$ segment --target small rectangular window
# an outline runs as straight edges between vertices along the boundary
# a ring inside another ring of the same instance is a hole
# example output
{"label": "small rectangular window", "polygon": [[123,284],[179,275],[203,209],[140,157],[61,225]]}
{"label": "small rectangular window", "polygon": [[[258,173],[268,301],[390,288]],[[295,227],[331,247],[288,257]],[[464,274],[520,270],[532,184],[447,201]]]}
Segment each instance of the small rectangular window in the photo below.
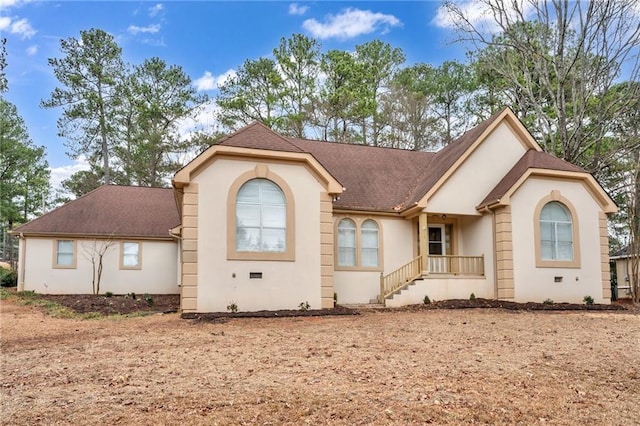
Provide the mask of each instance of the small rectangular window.
{"label": "small rectangular window", "polygon": [[251,279],[262,279],[262,272],[250,272],[249,277]]}
{"label": "small rectangular window", "polygon": [[56,240],[55,245],[55,261],[54,266],[58,267],[67,268],[75,268],[75,240]]}
{"label": "small rectangular window", "polygon": [[122,242],[121,247],[121,267],[124,269],[139,269],[141,264],[140,261],[140,242]]}

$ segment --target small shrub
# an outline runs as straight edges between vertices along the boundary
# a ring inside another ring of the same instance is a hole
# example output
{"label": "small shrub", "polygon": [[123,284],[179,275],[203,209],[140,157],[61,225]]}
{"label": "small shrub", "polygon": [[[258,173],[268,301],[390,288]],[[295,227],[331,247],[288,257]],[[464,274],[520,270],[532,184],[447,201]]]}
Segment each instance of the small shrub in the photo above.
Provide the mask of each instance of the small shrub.
{"label": "small shrub", "polygon": [[113,292],[108,291],[106,292],[105,293],[105,297],[109,298],[113,297],[114,293],[113,295]]}
{"label": "small shrub", "polygon": [[0,269],[0,287],[17,287],[17,272],[12,270],[4,269]]}
{"label": "small shrub", "polygon": [[228,306],[227,304],[227,311],[234,313],[238,312],[238,308],[237,304],[233,301],[232,300]]}
{"label": "small shrub", "polygon": [[552,299],[548,298],[543,301],[543,304],[550,305],[554,304],[554,301]]}
{"label": "small shrub", "polygon": [[475,301],[476,299],[476,297],[474,293],[471,293],[469,300],[471,301]]}
{"label": "small shrub", "polygon": [[585,295],[587,296],[584,296],[583,300],[586,305],[593,305],[594,303],[594,299],[589,295]]}
{"label": "small shrub", "polygon": [[146,293],[143,296],[144,301],[146,302],[148,306],[152,306],[154,303],[153,297],[150,294]]}
{"label": "small shrub", "polygon": [[424,299],[423,300],[424,304],[427,305],[431,303],[431,301],[428,295],[425,295]]}
{"label": "small shrub", "polygon": [[307,311],[310,307],[308,301],[304,301],[306,302],[301,302],[299,305],[299,309],[302,311]]}

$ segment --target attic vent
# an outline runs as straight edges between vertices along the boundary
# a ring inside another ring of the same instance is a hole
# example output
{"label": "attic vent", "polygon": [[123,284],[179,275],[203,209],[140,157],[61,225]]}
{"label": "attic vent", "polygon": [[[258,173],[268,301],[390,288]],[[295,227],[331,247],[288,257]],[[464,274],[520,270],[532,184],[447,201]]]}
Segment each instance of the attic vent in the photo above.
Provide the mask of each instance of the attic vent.
{"label": "attic vent", "polygon": [[262,279],[262,272],[250,272],[249,277],[251,279]]}
{"label": "attic vent", "polygon": [[554,282],[557,283],[561,283],[563,281],[563,277],[561,276],[554,276]]}

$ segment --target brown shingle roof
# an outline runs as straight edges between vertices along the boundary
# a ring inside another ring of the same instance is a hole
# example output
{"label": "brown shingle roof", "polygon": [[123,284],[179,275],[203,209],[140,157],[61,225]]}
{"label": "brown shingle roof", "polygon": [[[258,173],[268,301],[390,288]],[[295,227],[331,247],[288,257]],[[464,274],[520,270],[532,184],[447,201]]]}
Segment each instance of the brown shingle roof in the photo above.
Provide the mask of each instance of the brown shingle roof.
{"label": "brown shingle roof", "polygon": [[97,236],[155,238],[170,238],[168,230],[180,224],[180,218],[172,189],[125,186],[104,185],[85,195],[47,213],[15,229],[13,233],[36,234],[86,235]]}
{"label": "brown shingle roof", "polygon": [[302,150],[314,156],[346,189],[335,203],[334,207],[347,209],[381,211],[393,211],[397,207],[402,207],[405,200],[408,188],[413,188],[421,175],[428,166],[435,154],[430,152],[422,152],[349,144],[298,139],[288,139]]}
{"label": "brown shingle roof", "polygon": [[[262,124],[254,123],[227,137],[219,144],[234,147],[305,153],[310,154],[333,176],[346,188],[334,204],[336,208],[385,212],[400,211],[415,205],[445,174],[455,163],[499,117],[504,116],[504,109],[470,130],[438,152],[421,152],[293,138],[287,138],[280,136]],[[557,167],[562,171],[567,167],[564,162],[552,162],[543,159],[552,156],[536,157],[537,161],[551,168]]]}
{"label": "brown shingle roof", "polygon": [[534,168],[539,169],[553,170],[574,172],[587,173],[585,170],[573,164],[546,153],[530,149],[525,154],[513,167],[485,198],[478,207],[483,207],[499,201],[528,169]]}
{"label": "brown shingle roof", "polygon": [[296,152],[303,152],[284,137],[279,135],[260,122],[253,122],[247,126],[223,138],[218,145],[257,149],[263,149],[275,151]]}

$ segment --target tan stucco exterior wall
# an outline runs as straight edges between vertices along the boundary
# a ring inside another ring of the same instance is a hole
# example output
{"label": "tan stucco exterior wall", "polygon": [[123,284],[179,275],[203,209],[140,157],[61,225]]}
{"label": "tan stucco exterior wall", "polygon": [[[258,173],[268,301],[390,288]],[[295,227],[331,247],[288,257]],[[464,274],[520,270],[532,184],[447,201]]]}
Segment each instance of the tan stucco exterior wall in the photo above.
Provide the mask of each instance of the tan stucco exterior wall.
{"label": "tan stucco exterior wall", "polygon": [[428,201],[428,208],[430,212],[453,214],[474,215],[479,215],[475,208],[526,152],[525,148],[513,133],[508,124],[502,123],[484,140],[464,163],[454,173],[445,183]]}
{"label": "tan stucco exterior wall", "polygon": [[[301,303],[308,302],[312,310],[334,304],[330,266],[327,255],[321,256],[322,246],[333,240],[333,228],[328,225],[327,204],[330,200],[324,188],[304,165],[297,163],[258,163],[240,159],[220,158],[193,178],[191,184],[198,183],[197,224],[197,312],[223,312],[231,302],[235,303],[240,311],[297,309]],[[257,163],[262,173],[275,174],[289,186],[295,202],[295,256],[293,261],[281,260],[227,260],[227,203],[229,189],[239,176],[256,169]],[[262,279],[250,279],[250,273],[262,273]]]}
{"label": "tan stucco exterior wall", "polygon": [[[413,240],[417,238],[414,234],[414,230],[411,220],[381,216],[369,216],[357,215],[337,215],[334,220],[340,219],[346,216],[350,218],[364,220],[368,218],[373,218],[380,224],[382,255],[382,270],[385,275],[391,272],[410,261],[414,258],[413,245]],[[340,270],[338,267],[334,274],[335,288],[338,298],[338,303],[343,304],[368,303],[372,300],[377,298],[380,292],[380,271],[354,270]]]}
{"label": "tan stucco exterior wall", "polygon": [[[133,292],[140,294],[146,293],[155,294],[179,294],[176,271],[177,245],[175,241],[166,241],[134,240],[141,244],[141,269],[120,269],[120,240],[114,240],[103,256],[103,271],[100,287],[101,295],[108,291],[117,294],[125,294]],[[88,255],[95,241],[91,239],[76,239],[76,268],[53,268],[54,238],[45,238],[27,237],[23,244],[23,260],[25,265],[23,290],[52,294],[92,294],[92,264]],[[59,239],[72,239],[67,237]]]}
{"label": "tan stucco exterior wall", "polygon": [[[514,298],[518,302],[541,302],[548,298],[558,302],[582,303],[584,296],[590,295],[596,303],[609,303],[609,292],[604,290],[604,276],[602,251],[603,239],[601,232],[601,209],[584,185],[577,181],[545,178],[530,178],[519,188],[511,198],[512,237],[513,241]],[[534,227],[535,223],[534,214],[537,205],[544,198],[549,196],[552,190],[572,204],[578,217],[573,220],[578,223],[579,243],[576,247],[579,251],[580,263],[578,267],[536,267]],[[559,276],[562,282],[553,282]]]}
{"label": "tan stucco exterior wall", "polygon": [[[464,216],[459,220],[460,225],[460,246],[459,255],[476,256],[484,255],[485,278],[490,285],[490,298],[496,298],[494,293],[495,273],[494,243],[492,219],[491,215],[486,215],[479,217]],[[474,293],[476,297],[481,297],[476,293]]]}

